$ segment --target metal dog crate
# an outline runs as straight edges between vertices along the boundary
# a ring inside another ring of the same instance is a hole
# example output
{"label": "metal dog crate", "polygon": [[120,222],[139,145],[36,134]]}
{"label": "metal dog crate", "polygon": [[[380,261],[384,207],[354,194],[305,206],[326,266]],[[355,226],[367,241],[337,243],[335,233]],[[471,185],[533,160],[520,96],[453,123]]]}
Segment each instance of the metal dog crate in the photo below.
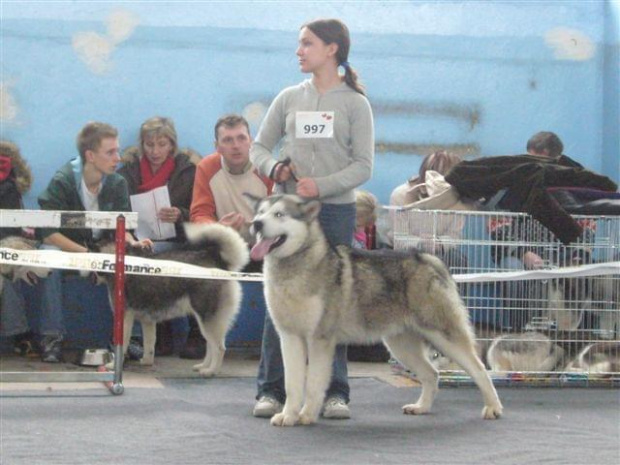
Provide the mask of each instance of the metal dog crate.
{"label": "metal dog crate", "polygon": [[[581,238],[567,246],[560,243],[551,232],[527,214],[499,212],[473,212],[399,209],[388,212],[393,224],[394,249],[416,248],[438,255],[449,267],[456,280],[475,329],[480,355],[496,382],[521,382],[542,384],[619,385],[620,376],[620,217],[573,216],[583,229]],[[434,351],[431,356],[440,370],[442,382],[461,382],[469,378]],[[537,270],[544,270],[541,277],[533,276]]]}

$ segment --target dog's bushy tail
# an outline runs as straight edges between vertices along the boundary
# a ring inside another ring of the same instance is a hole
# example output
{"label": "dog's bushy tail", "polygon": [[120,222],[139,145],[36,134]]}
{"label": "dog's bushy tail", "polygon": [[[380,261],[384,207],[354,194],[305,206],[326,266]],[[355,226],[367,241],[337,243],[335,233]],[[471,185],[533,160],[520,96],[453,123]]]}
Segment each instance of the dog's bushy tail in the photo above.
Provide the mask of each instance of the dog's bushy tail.
{"label": "dog's bushy tail", "polygon": [[238,232],[231,228],[217,223],[207,224],[185,223],[185,231],[187,239],[190,243],[197,244],[204,242],[212,242],[218,244],[220,250],[219,252],[222,259],[227,265],[228,271],[240,271],[244,266],[248,264],[250,259],[248,247],[246,243]]}

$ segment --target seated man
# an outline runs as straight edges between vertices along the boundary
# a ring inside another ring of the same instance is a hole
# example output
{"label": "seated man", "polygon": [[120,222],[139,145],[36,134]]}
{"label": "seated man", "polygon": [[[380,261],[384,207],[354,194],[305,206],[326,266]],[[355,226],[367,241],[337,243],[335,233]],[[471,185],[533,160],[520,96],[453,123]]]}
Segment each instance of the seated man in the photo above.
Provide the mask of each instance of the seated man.
{"label": "seated man", "polygon": [[[77,138],[77,147],[80,155],[67,163],[56,172],[45,191],[37,199],[42,210],[89,211],[130,211],[130,207],[127,184],[124,178],[115,172],[120,159],[118,133],[117,129],[107,124],[98,122],[90,122],[83,127]],[[47,327],[42,327],[41,332],[44,336],[42,343],[42,361],[55,363],[62,360],[61,344],[65,333],[62,310],[62,284],[60,270],[55,270],[44,284],[43,301],[44,312],[54,315],[50,320]],[[59,249],[66,252],[88,252],[104,235],[105,231],[100,229],[46,229],[42,228],[38,230],[45,248]],[[153,245],[149,239],[137,242],[130,232],[126,232],[126,241],[131,245],[143,247]],[[113,236],[114,232],[109,230],[107,236]]]}
{"label": "seated man", "polygon": [[249,160],[249,151],[252,140],[250,134],[248,122],[240,115],[227,115],[219,118],[215,126],[215,144],[216,152],[204,158],[197,167],[190,213],[190,222],[205,223],[217,222],[236,229],[250,245],[254,241],[249,232],[249,224],[253,216],[253,211],[243,194],[248,193],[261,198],[270,195],[274,182],[259,174]]}

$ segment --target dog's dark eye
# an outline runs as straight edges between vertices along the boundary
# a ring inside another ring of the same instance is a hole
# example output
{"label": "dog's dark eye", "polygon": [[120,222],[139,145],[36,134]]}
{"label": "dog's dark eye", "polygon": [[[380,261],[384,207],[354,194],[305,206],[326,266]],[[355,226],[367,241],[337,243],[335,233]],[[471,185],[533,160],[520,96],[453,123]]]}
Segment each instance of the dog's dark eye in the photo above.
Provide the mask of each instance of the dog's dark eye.
{"label": "dog's dark eye", "polygon": [[278,218],[284,217],[284,214],[281,212],[275,212],[274,215],[277,219]]}

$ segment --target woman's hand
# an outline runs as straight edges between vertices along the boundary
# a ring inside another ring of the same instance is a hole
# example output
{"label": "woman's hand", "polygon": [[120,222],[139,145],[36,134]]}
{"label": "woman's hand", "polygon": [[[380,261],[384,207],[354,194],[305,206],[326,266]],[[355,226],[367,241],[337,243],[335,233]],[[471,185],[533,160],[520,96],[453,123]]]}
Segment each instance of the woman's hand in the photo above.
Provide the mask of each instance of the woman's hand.
{"label": "woman's hand", "polygon": [[170,223],[174,223],[178,222],[181,218],[181,212],[179,208],[175,207],[168,207],[160,209],[157,216],[160,221]]}
{"label": "woman's hand", "polygon": [[314,179],[310,178],[300,178],[296,186],[296,192],[298,196],[309,198],[315,198],[319,196],[319,192],[318,187]]}
{"label": "woman's hand", "polygon": [[132,240],[134,241],[128,241],[129,246],[134,248],[147,249],[152,251],[154,247],[154,242],[153,244],[152,240],[147,238],[148,239],[143,239],[138,241]]}

